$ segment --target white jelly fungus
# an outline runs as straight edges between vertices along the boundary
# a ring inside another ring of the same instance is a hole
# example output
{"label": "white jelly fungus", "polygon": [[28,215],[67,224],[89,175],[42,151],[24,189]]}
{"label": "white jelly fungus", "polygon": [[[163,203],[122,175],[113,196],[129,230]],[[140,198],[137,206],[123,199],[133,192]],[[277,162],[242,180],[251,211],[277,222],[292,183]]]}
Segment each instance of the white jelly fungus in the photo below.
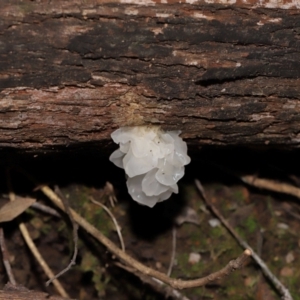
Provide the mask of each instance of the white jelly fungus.
{"label": "white jelly fungus", "polygon": [[127,127],[119,128],[111,134],[113,141],[121,147],[112,153],[109,159],[117,166],[125,170],[127,177],[127,183],[128,191],[132,198],[139,203],[147,206],[152,207],[158,202],[164,201],[170,197],[172,193],[178,193],[177,181],[184,176],[184,166],[190,162],[190,158],[187,154],[187,144],[179,137],[180,131],[169,131],[165,132],[156,127],[137,126],[139,127]]}

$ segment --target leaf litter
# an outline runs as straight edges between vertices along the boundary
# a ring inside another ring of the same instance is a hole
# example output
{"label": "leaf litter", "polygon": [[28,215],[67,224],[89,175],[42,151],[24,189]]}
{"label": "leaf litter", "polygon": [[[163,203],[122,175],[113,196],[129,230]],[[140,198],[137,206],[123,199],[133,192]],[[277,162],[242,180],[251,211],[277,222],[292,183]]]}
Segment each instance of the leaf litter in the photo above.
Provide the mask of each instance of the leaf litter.
{"label": "leaf litter", "polygon": [[[88,199],[92,197],[98,201],[106,202],[120,226],[127,252],[135,258],[156,270],[167,273],[172,251],[172,227],[175,222],[177,227],[176,250],[172,273],[173,277],[185,279],[195,278],[216,271],[240,254],[241,249],[222,226],[211,226],[212,220],[216,219],[203,207],[203,202],[194,185],[185,181],[182,185],[181,199],[175,198],[150,212],[129,202],[112,184],[107,190],[114,190],[113,194],[108,194],[101,188],[90,187],[85,185],[73,184],[62,187],[62,193],[68,196],[70,206],[80,213],[113,241],[118,244],[118,237],[113,222],[101,207],[96,208]],[[300,292],[297,282],[300,268],[299,247],[299,220],[288,212],[296,214],[299,209],[297,203],[282,201],[278,195],[250,189],[242,184],[229,185],[221,183],[205,183],[205,190],[213,202],[237,231],[261,256],[274,273],[290,291],[294,299],[298,299]],[[71,297],[78,299],[164,299],[166,295],[143,283],[133,276],[115,266],[115,259],[109,255],[104,247],[98,244],[90,237],[84,233],[80,233],[79,242],[79,251],[76,266],[60,279]],[[266,281],[254,262],[250,262],[242,269],[221,280],[214,281],[207,285],[182,291],[183,296],[189,299],[280,299],[275,290]],[[38,218],[43,221],[38,226],[39,234],[34,237],[45,259],[52,267],[55,272],[60,270],[62,264],[67,265],[72,253],[71,237],[73,228],[62,219],[56,219],[48,214],[29,209],[24,216],[30,232],[34,233],[35,227],[33,220]],[[10,230],[8,242],[9,253],[13,256],[12,265],[18,282],[26,283],[27,287],[32,289],[46,289],[41,280],[45,282],[46,277],[35,262],[24,264],[20,257],[28,257],[26,246],[16,230]],[[15,211],[8,218],[14,219],[27,209],[23,204],[16,210],[8,207],[8,211]],[[50,285],[46,290],[52,293],[56,293]],[[31,272],[32,268],[36,269],[38,277]],[[115,191],[118,196],[118,204],[115,200]],[[32,195],[42,198],[38,192]],[[2,275],[2,282],[5,283],[5,275]],[[47,203],[46,199],[42,199],[42,203]],[[174,199],[175,205],[170,204]]]}

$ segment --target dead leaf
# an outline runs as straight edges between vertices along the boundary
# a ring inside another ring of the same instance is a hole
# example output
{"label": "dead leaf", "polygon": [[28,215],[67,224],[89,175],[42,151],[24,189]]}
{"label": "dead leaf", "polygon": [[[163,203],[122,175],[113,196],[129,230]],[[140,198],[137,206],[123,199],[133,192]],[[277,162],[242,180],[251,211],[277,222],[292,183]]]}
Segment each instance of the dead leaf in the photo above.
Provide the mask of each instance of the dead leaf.
{"label": "dead leaf", "polygon": [[15,201],[12,201],[7,203],[3,206],[0,209],[0,222],[4,222],[11,221],[22,213],[36,201],[36,199],[30,198],[17,197]]}

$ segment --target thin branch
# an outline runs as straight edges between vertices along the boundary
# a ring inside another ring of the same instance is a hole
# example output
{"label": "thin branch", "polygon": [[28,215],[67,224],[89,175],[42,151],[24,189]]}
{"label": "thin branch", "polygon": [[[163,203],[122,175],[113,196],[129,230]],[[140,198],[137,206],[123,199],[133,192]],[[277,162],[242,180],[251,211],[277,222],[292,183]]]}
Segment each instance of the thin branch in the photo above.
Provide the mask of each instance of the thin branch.
{"label": "thin branch", "polygon": [[292,185],[285,183],[281,183],[273,180],[258,178],[254,176],[245,176],[241,177],[242,181],[257,188],[270,190],[276,192],[288,194],[296,197],[300,199],[300,188],[298,188]]}
{"label": "thin branch", "polygon": [[73,255],[70,262],[67,266],[66,268],[65,268],[53,277],[49,279],[46,283],[46,287],[47,286],[56,279],[58,278],[69,270],[70,270],[72,266],[76,264],[76,260],[78,252],[78,224],[76,223],[70,210],[70,207],[67,199],[61,192],[58,186],[55,186],[55,191],[60,197],[61,198],[64,205],[65,211],[69,217],[71,221],[73,230],[73,238],[74,248]]}
{"label": "thin branch", "polygon": [[297,213],[293,212],[291,208],[289,208],[283,207],[283,210],[288,214],[295,218],[295,219],[300,220],[300,215]]}
{"label": "thin branch", "polygon": [[148,278],[152,280],[152,282],[156,283],[162,290],[165,290],[166,298],[171,296],[172,297],[179,300],[190,300],[186,296],[182,294],[177,290],[173,288],[172,287],[167,285],[161,281],[157,279],[152,277],[153,278],[144,275],[143,277],[146,278]]}
{"label": "thin branch", "polygon": [[103,191],[107,196],[108,194],[108,198],[112,207],[114,207],[116,202],[118,202],[116,197],[115,194],[114,188],[112,184],[111,183],[107,181],[103,190]]}
{"label": "thin branch", "polygon": [[121,228],[118,223],[116,219],[112,213],[109,209],[108,207],[107,207],[103,204],[97,201],[91,196],[90,199],[90,201],[97,205],[102,207],[110,217],[112,220],[114,224],[120,241],[121,247],[121,248],[125,253],[125,246],[123,238],[121,232]]}
{"label": "thin branch", "polygon": [[[88,232],[93,236],[101,243],[107,247],[110,252],[111,252],[123,261],[145,275],[153,277],[177,289],[196,287],[203,286],[210,282],[227,276],[234,271],[243,267],[245,263],[251,255],[251,250],[247,249],[236,259],[231,261],[222,269],[205,277],[193,280],[184,281],[180,279],[174,279],[169,277],[165,274],[148,267],[139,262],[127,254],[121,249],[116,246],[111,240],[106,237],[92,225],[83,218],[80,215],[70,208],[70,211],[73,216],[75,221]],[[42,186],[41,189],[44,194],[56,205],[62,210],[65,211],[65,208],[60,198],[47,186]]]}
{"label": "thin branch", "polygon": [[[19,228],[27,245],[31,251],[34,256],[37,260],[44,271],[48,277],[49,278],[51,278],[55,276],[54,274],[46,262],[43,258],[30,236],[30,235],[24,223],[19,223]],[[59,293],[62,297],[69,298],[68,294],[67,293],[63,287],[57,279],[53,280],[53,284]]]}
{"label": "thin branch", "polygon": [[171,258],[169,266],[167,273],[167,277],[168,276],[170,277],[174,263],[176,252],[176,228],[177,227],[173,226],[172,233],[172,249]]}
{"label": "thin branch", "polygon": [[[55,277],[54,276],[54,274],[42,256],[32,240],[29,232],[26,227],[24,223],[19,223],[19,228],[26,243],[28,247],[48,277],[49,278]],[[16,195],[13,191],[11,182],[10,177],[10,173],[8,169],[7,174],[7,183],[9,191],[9,197],[10,201],[14,201],[16,199]],[[62,297],[69,298],[69,296],[63,287],[58,280],[54,280],[53,283],[58,292]]]}
{"label": "thin branch", "polygon": [[152,277],[150,277],[142,273],[131,267],[129,267],[117,262],[115,265],[126,270],[127,271],[135,275],[143,282],[150,285],[154,290],[160,293],[165,295],[165,298],[172,297],[173,299],[182,300],[190,300],[186,296],[182,294],[177,290],[157,279]]}
{"label": "thin branch", "polygon": [[37,202],[36,202],[34,203],[30,206],[30,207],[40,211],[44,212],[53,216],[61,218],[60,214],[54,209],[41,203]]}
{"label": "thin branch", "polygon": [[206,204],[216,217],[221,221],[223,225],[230,233],[236,240],[240,245],[243,249],[248,249],[252,252],[252,256],[256,263],[261,267],[262,271],[267,278],[271,281],[280,294],[284,300],[292,300],[292,298],[289,291],[277,278],[270,270],[263,260],[254,251],[245,240],[243,240],[229,223],[223,216],[219,211],[206,196],[204,189],[200,181],[196,179],[195,182],[196,186],[201,194]]}
{"label": "thin branch", "polygon": [[3,262],[9,281],[13,286],[16,286],[16,281],[13,274],[9,260],[8,250],[7,249],[4,236],[4,232],[2,227],[0,227],[0,245],[2,254]]}

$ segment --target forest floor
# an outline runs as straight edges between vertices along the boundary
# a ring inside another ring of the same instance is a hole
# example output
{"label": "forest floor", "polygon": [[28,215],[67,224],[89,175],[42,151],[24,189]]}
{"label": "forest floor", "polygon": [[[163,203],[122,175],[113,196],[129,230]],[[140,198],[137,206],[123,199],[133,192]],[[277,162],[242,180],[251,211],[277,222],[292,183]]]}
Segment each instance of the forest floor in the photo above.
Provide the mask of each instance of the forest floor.
{"label": "forest floor", "polygon": [[[234,150],[210,149],[192,153],[192,162],[186,169],[186,176],[180,181],[180,193],[150,209],[136,204],[127,194],[123,171],[111,164],[104,158],[82,153],[78,156],[74,155],[35,157],[29,155],[13,164],[18,167],[11,170],[11,180],[14,191],[17,195],[34,197],[38,201],[54,208],[50,201],[40,192],[32,182],[17,170],[21,167],[34,176],[39,182],[51,186],[58,185],[62,193],[68,199],[69,205],[106,236],[119,246],[119,240],[115,226],[111,218],[103,208],[91,202],[91,197],[107,206],[119,224],[127,253],[144,264],[163,273],[167,273],[174,254],[171,272],[171,277],[185,279],[193,279],[205,276],[224,267],[229,261],[238,257],[244,250],[207,207],[196,187],[194,181],[197,177],[204,187],[207,197],[233,227],[243,240],[247,242],[291,293],[294,299],[300,299],[300,287],[298,283],[300,276],[300,212],[299,199],[286,195],[258,189],[245,184],[240,179],[240,175],[253,175],[289,183],[298,186],[300,175],[297,161],[298,151],[290,152],[232,149]],[[22,215],[10,222],[2,222],[12,270],[17,282],[29,289],[58,294],[53,286],[45,287],[47,278],[27,247],[18,228],[20,220],[25,223],[35,244],[54,273],[58,273],[70,262],[73,252],[72,226],[67,216],[60,212],[61,217],[56,217],[29,207]],[[79,229],[78,255],[76,265],[58,279],[72,299],[116,299],[120,300],[135,299],[174,299],[161,288],[154,288],[140,278],[116,266],[117,259],[109,253],[107,249],[83,230]],[[242,299],[265,300],[280,299],[279,294],[254,261],[250,258],[246,265],[223,279],[212,282],[206,286],[181,290],[180,293],[190,300],[211,299]],[[7,173],[3,172],[1,191],[2,195],[1,204],[7,202]],[[106,187],[107,180],[112,184],[118,202],[113,207],[109,198],[113,192]],[[3,287],[8,280],[3,264],[0,263],[0,281]]]}

